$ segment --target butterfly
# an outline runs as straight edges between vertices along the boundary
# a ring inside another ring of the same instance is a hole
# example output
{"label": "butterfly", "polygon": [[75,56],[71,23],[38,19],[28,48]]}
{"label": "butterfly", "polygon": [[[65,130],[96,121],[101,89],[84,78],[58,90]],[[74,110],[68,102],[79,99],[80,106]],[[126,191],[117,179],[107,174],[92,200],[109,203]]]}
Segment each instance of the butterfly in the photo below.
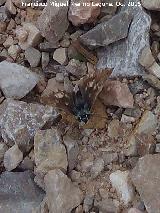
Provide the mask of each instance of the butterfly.
{"label": "butterfly", "polygon": [[96,71],[91,74],[89,74],[80,79],[77,83],[73,86],[71,91],[65,91],[57,90],[47,97],[44,94],[42,97],[42,102],[47,104],[54,105],[65,113],[65,116],[71,115],[73,117],[79,122],[84,124],[88,122],[88,121],[94,113],[93,112],[94,105],[96,101],[98,96],[102,90],[106,81],[110,75],[111,75],[112,71],[111,69],[104,69],[106,70]]}

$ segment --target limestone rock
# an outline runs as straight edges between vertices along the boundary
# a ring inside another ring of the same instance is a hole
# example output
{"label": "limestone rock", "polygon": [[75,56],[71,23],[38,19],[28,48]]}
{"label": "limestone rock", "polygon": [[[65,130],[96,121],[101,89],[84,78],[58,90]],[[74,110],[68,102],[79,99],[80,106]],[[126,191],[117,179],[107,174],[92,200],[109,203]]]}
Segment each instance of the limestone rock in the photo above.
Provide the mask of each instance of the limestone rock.
{"label": "limestone rock", "polygon": [[0,109],[0,125],[2,136],[6,144],[13,145],[15,141],[21,150],[21,148],[26,151],[32,146],[32,140],[37,130],[43,127],[46,123],[50,121],[54,121],[54,119],[57,119],[58,114],[52,107],[40,105],[41,104],[34,104],[32,103],[28,104],[24,102],[7,99],[1,104]]}
{"label": "limestone rock", "polygon": [[139,160],[136,166],[132,171],[130,176],[136,188],[140,195],[141,200],[143,201],[145,206],[148,213],[159,213],[160,211],[160,204],[159,197],[158,197],[160,193],[160,188],[158,187],[160,183],[160,172],[159,168],[160,156],[159,154],[156,154],[152,155],[147,155],[139,159]]}
{"label": "limestone rock", "polygon": [[33,180],[33,175],[30,171],[26,171],[24,172],[3,172],[0,177],[0,186],[1,184],[0,191],[0,195],[1,193],[0,199],[1,207],[1,211],[7,213],[31,213],[33,208],[38,207],[41,202],[44,196],[44,192],[39,188],[36,185]]}
{"label": "limestone rock", "polygon": [[133,108],[133,105],[134,101],[133,96],[129,90],[128,86],[124,83],[122,83],[118,81],[108,81],[104,87],[102,91],[99,96],[102,101],[105,105],[112,105],[121,107],[126,108]]}
{"label": "limestone rock", "polygon": [[26,49],[25,52],[25,57],[28,61],[31,67],[37,67],[39,65],[41,57],[41,55],[40,51],[32,47],[30,47]]}
{"label": "limestone rock", "polygon": [[63,213],[70,212],[81,203],[83,198],[82,193],[80,190],[80,189],[73,185],[73,184],[69,178],[60,170],[51,170],[53,171],[49,171],[47,175],[45,177],[45,186],[47,197],[47,202],[49,209],[50,212],[55,213]]}
{"label": "limestone rock", "polygon": [[29,93],[38,82],[39,80],[38,75],[35,75],[37,74],[31,72],[30,70],[25,67],[22,66],[15,63],[11,63],[6,61],[4,61],[0,63],[0,87],[4,94],[6,98],[10,98],[19,99],[23,98],[27,93]]}
{"label": "limestone rock", "polygon": [[62,144],[62,140],[60,134],[59,134],[57,129],[50,129],[46,130],[41,130],[37,131],[35,136],[34,139],[34,146],[35,162],[37,169],[36,167],[36,172],[40,173],[43,175],[44,175],[49,171],[58,168],[63,169],[61,170],[66,171],[68,166],[66,150],[64,145]]}
{"label": "limestone rock", "polygon": [[[140,65],[139,66],[138,59],[139,55],[144,47],[149,45],[149,32],[151,21],[151,19],[149,15],[143,10],[141,6],[128,6],[130,1],[131,0],[125,0],[125,3],[124,1],[125,6],[123,7],[122,7],[121,11],[125,11],[133,16],[133,19],[130,25],[128,36],[126,39],[111,44],[105,48],[101,48],[98,52],[98,56],[99,60],[97,66],[98,69],[113,68],[112,76],[128,76],[143,75],[145,72],[144,68]],[[137,4],[139,3],[139,0],[135,0],[134,3]]]}
{"label": "limestone rock", "polygon": [[23,158],[23,154],[19,149],[17,145],[16,144],[13,146],[5,152],[4,157],[4,166],[7,171],[11,171],[11,170],[15,169],[22,160]]}
{"label": "limestone rock", "polygon": [[[87,23],[91,23],[95,21],[96,21],[96,19],[100,13],[100,7],[98,5],[101,1],[99,0],[93,0],[91,4],[91,1],[89,0],[72,0],[70,5],[68,14],[68,18],[72,23],[72,24],[76,26]],[[97,4],[97,7],[96,5]]]}
{"label": "limestone rock", "polygon": [[57,44],[57,43],[63,36],[69,25],[69,23],[67,17],[68,7],[67,2],[69,1],[65,0],[63,0],[60,2],[66,6],[61,6],[57,7],[53,5],[50,5],[50,1],[48,0],[47,5],[44,9],[42,13],[38,19],[37,24],[38,27],[43,37],[44,37],[52,44]]}
{"label": "limestone rock", "polygon": [[130,25],[132,19],[132,15],[129,13],[125,11],[126,12],[122,12],[115,16],[113,16],[113,18],[106,22],[104,22],[98,25],[86,33],[81,36],[80,35],[80,39],[84,45],[91,47],[95,47],[106,46],[112,43],[120,40],[127,37],[129,25]]}
{"label": "limestone rock", "polygon": [[133,200],[134,194],[134,189],[131,182],[129,175],[129,171],[123,171],[123,172],[119,170],[116,171],[112,173],[111,172],[110,178],[110,182],[111,180],[112,185],[116,190],[120,197],[120,198],[124,203],[126,205]]}

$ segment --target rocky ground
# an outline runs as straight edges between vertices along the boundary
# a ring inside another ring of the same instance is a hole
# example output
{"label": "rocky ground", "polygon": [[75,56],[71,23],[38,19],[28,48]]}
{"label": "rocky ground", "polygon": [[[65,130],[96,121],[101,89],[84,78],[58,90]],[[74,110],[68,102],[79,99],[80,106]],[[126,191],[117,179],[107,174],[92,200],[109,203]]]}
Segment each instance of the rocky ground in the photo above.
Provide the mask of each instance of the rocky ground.
{"label": "rocky ground", "polygon": [[[1,136],[0,145],[0,213],[81,213],[160,213],[160,128],[159,124],[160,116],[160,24],[159,15],[160,5],[159,0],[124,1],[106,0],[92,0],[92,6],[90,0],[72,0],[69,5],[67,0],[62,0],[58,8],[59,0],[55,5],[39,0],[35,2],[15,0],[0,0],[0,129]],[[69,87],[83,77],[100,69],[113,68],[110,79],[106,82],[103,89],[98,98],[100,105],[96,105],[95,110],[100,110],[102,117],[96,116],[89,126],[79,127],[75,126],[61,118],[60,113],[54,104],[53,93],[58,90],[66,91]]]}

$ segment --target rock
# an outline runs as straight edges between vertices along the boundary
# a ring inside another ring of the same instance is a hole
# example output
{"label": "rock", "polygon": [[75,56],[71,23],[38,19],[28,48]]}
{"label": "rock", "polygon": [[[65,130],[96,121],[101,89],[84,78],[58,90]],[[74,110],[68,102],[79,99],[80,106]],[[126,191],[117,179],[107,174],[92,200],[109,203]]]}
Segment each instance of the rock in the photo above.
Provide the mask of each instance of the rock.
{"label": "rock", "polygon": [[111,121],[108,126],[108,136],[112,138],[117,138],[119,135],[120,127],[120,123],[118,119],[115,119]]}
{"label": "rock", "polygon": [[72,139],[68,137],[64,137],[63,140],[66,147],[68,160],[68,170],[71,171],[75,168],[78,162],[79,147],[77,142],[76,140],[72,140]]}
{"label": "rock", "polygon": [[41,62],[42,60],[41,64],[42,62],[42,69],[46,68],[49,63],[49,59],[50,61],[49,57],[49,53],[47,52],[42,52]]}
{"label": "rock", "polygon": [[128,213],[144,213],[136,208],[130,208],[128,211]]}
{"label": "rock", "polygon": [[160,90],[160,80],[155,76],[151,74],[147,74],[149,75],[145,75],[144,74],[143,79],[148,82],[151,86],[159,90]]}
{"label": "rock", "polygon": [[137,134],[142,134],[140,133],[147,134],[152,134],[154,132],[157,125],[157,119],[156,115],[155,115],[150,111],[146,110],[143,114],[139,122],[136,126],[134,130],[134,133]]}
{"label": "rock", "polygon": [[75,59],[71,59],[66,67],[67,71],[78,78],[83,77],[87,72],[87,67],[85,63],[86,62],[81,62]]}
{"label": "rock", "polygon": [[125,108],[133,108],[134,101],[133,96],[129,90],[128,86],[124,83],[122,83],[118,81],[108,81],[104,87],[102,91],[99,96],[102,101],[105,105],[110,105],[117,106]]}
{"label": "rock", "polygon": [[101,23],[86,33],[81,36],[80,37],[81,42],[87,46],[96,48],[97,47],[106,46],[112,43],[120,40],[127,37],[128,33],[128,29],[132,19],[132,15],[129,13],[125,11],[120,13],[119,14],[112,17],[109,21]]}
{"label": "rock", "polygon": [[159,154],[155,154],[153,155],[147,155],[139,159],[139,160],[136,166],[132,171],[130,175],[131,178],[136,188],[136,189],[140,195],[141,200],[143,201],[145,206],[148,213],[160,212],[160,204],[158,196],[160,193],[160,188],[158,187],[157,187],[160,183],[160,173],[159,166],[160,156]]}
{"label": "rock", "polygon": [[7,0],[0,0],[0,6],[2,6],[6,1]]}
{"label": "rock", "polygon": [[5,153],[8,149],[7,145],[5,143],[1,142],[0,143],[0,164],[3,160],[4,156]]}
{"label": "rock", "polygon": [[32,47],[30,47],[26,49],[25,52],[25,57],[28,61],[31,67],[37,67],[39,65],[41,57],[41,55],[40,51]]}
{"label": "rock", "polygon": [[153,1],[145,0],[141,0],[141,3],[143,7],[149,10],[153,10],[160,11],[160,4],[159,0],[151,0]]}
{"label": "rock", "polygon": [[32,140],[37,130],[43,127],[46,123],[50,121],[54,121],[58,117],[58,113],[51,107],[47,106],[42,106],[44,105],[30,103],[30,104],[25,103],[25,102],[6,99],[0,106],[0,125],[2,136],[6,144],[13,145],[15,141],[16,143],[20,149],[25,150],[23,151],[28,151],[32,145]]}
{"label": "rock", "polygon": [[[38,30],[34,24],[30,23],[25,23],[24,21],[23,26],[23,27],[16,31],[17,32],[17,36],[19,40],[19,44],[21,48],[21,49],[25,50],[29,47],[33,47],[37,46],[40,42],[42,38],[42,37],[39,30]],[[19,30],[21,29],[22,30],[20,35],[19,33]],[[26,37],[26,41],[25,39]],[[19,37],[18,35],[19,34]]]}
{"label": "rock", "polygon": [[95,22],[97,17],[99,16],[100,12],[100,7],[97,5],[101,3],[101,1],[99,0],[93,0],[92,3],[88,0],[79,0],[81,1],[76,0],[72,0],[70,5],[68,14],[68,18],[72,23],[75,26],[81,25],[82,24]]}
{"label": "rock", "polygon": [[19,46],[20,45],[11,45],[8,49],[8,55],[12,57],[14,60],[16,59],[21,50]]}
{"label": "rock", "polygon": [[23,213],[31,213],[33,208],[38,207],[44,196],[44,192],[41,189],[37,187],[33,180],[33,175],[30,171],[26,171],[24,172],[3,172],[0,177],[0,186],[1,184],[0,191],[1,196],[0,200],[1,206],[1,211],[7,213]]}
{"label": "rock", "polygon": [[64,82],[64,78],[65,78],[63,73],[57,73],[56,76],[56,81],[60,83],[63,83]]}
{"label": "rock", "polygon": [[67,57],[66,48],[59,48],[57,49],[56,49],[53,55],[53,59],[57,61],[59,64],[64,65],[65,65],[67,61]]}
{"label": "rock", "polygon": [[89,195],[86,195],[84,199],[83,206],[84,211],[85,213],[90,212],[91,209],[93,205],[94,199],[94,197]]}
{"label": "rock", "polygon": [[22,66],[15,63],[11,63],[6,61],[4,61],[0,63],[0,87],[4,94],[6,98],[22,99],[20,98],[22,98],[32,90],[38,82],[39,80],[38,75],[35,75],[37,74],[31,72],[28,68]]}
{"label": "rock", "polygon": [[62,4],[66,5],[57,7],[53,5],[50,4],[50,1],[47,2],[47,6],[44,9],[42,13],[38,19],[37,24],[38,27],[43,37],[44,37],[52,44],[57,44],[57,43],[63,36],[69,25],[68,18],[67,20],[68,5],[67,0],[62,0],[61,3]]}
{"label": "rock", "polygon": [[44,42],[39,44],[39,48],[41,51],[48,52],[52,52],[56,49],[59,48],[60,44],[59,46],[59,43],[53,44],[48,42]]}
{"label": "rock", "polygon": [[8,19],[5,6],[1,6],[0,9],[0,21],[6,21]]}
{"label": "rock", "polygon": [[70,212],[81,203],[83,198],[82,193],[78,187],[74,186],[70,179],[60,170],[51,170],[53,171],[49,171],[47,175],[45,177],[45,186],[47,197],[47,202],[49,209],[50,212],[55,213],[61,213]]}
{"label": "rock", "polygon": [[4,47],[7,48],[11,46],[12,44],[13,46],[14,41],[12,36],[8,36],[4,43],[3,44]]}
{"label": "rock", "polygon": [[56,169],[58,168],[64,170],[62,171],[66,171],[68,166],[66,150],[64,145],[62,144],[62,140],[60,135],[57,129],[49,129],[47,130],[41,130],[37,131],[35,136],[34,139],[34,146],[35,162],[37,169],[36,167],[36,172],[41,174],[44,175],[51,170]]}
{"label": "rock", "polygon": [[46,88],[43,92],[41,96],[41,102],[45,104],[51,105],[55,105],[55,101],[53,97],[53,94],[59,90],[62,91],[64,90],[64,88],[63,84],[62,84],[58,82],[57,82],[55,78],[52,78],[48,80],[48,83]]}
{"label": "rock", "polygon": [[5,6],[10,13],[10,14],[15,15],[16,15],[16,11],[17,13],[16,8],[12,2],[12,0],[7,0],[5,4]]}
{"label": "rock", "polygon": [[120,197],[121,201],[123,201],[125,205],[127,205],[133,200],[134,196],[134,189],[131,183],[131,181],[129,177],[129,171],[123,171],[123,172],[119,170],[116,171],[112,173],[111,172],[110,179],[112,186],[113,187],[115,188]]}
{"label": "rock", "polygon": [[160,143],[157,143],[156,146],[155,151],[156,153],[160,153]]}
{"label": "rock", "polygon": [[156,62],[151,52],[150,47],[144,47],[146,48],[142,49],[142,51],[140,55],[139,56],[139,63],[150,73],[158,77],[159,79],[160,77],[160,67]]}
{"label": "rock", "polygon": [[119,161],[118,160],[118,154],[117,153],[113,153],[103,152],[102,155],[103,161],[104,159],[104,164],[105,166],[113,162]]}
{"label": "rock", "polygon": [[112,199],[102,199],[102,201],[96,202],[94,204],[97,208],[98,206],[98,208],[100,212],[104,212],[108,213],[117,212],[117,208],[114,203]]}
{"label": "rock", "polygon": [[4,157],[4,166],[7,171],[10,171],[16,168],[18,165],[23,159],[23,154],[18,147],[16,143],[14,146],[13,146],[5,152]]}
{"label": "rock", "polygon": [[18,167],[19,168],[24,171],[27,170],[32,170],[33,172],[34,168],[34,163],[27,155],[23,160]]}
{"label": "rock", "polygon": [[130,123],[135,122],[135,118],[133,117],[122,114],[121,121],[121,122],[125,123],[129,123],[132,122]]}
{"label": "rock", "polygon": [[104,160],[102,158],[98,158],[96,159],[95,159],[91,168],[91,174],[92,178],[96,178],[104,169]]}
{"label": "rock", "polygon": [[47,204],[47,198],[45,197],[38,207],[34,208],[32,211],[32,213],[49,213],[48,207]]}
{"label": "rock", "polygon": [[6,31],[7,26],[6,22],[4,22],[0,21],[0,33],[4,33],[2,32]]}
{"label": "rock", "polygon": [[[127,38],[109,45],[105,48],[103,48],[99,49],[98,54],[99,62],[98,60],[97,68],[100,69],[110,68],[114,68],[112,74],[113,77],[118,76],[137,76],[142,75],[146,72],[145,71],[143,67],[139,65],[138,60],[139,55],[142,50],[145,46],[149,46],[149,32],[151,21],[151,19],[149,15],[143,10],[141,6],[129,6],[130,4],[130,0],[125,0],[124,4],[126,5],[121,8],[121,12],[125,11],[133,16],[133,19],[130,25]],[[133,4],[139,4],[139,0],[135,0]],[[133,48],[134,45],[134,50]]]}
{"label": "rock", "polygon": [[26,41],[29,34],[28,31],[27,31],[23,28],[19,28],[17,29],[16,30],[16,34],[18,39],[20,43],[22,43]]}

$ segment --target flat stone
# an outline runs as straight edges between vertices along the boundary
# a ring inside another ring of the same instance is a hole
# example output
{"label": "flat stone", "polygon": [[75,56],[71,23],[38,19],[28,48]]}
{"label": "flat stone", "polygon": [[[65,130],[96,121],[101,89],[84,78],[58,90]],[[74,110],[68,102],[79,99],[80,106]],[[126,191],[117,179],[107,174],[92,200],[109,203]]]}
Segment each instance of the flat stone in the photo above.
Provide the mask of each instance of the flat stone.
{"label": "flat stone", "polygon": [[112,173],[111,172],[110,179],[111,183],[114,188],[115,188],[117,192],[120,197],[121,201],[123,201],[125,205],[129,204],[129,202],[131,202],[133,200],[134,196],[134,189],[129,176],[129,171],[122,171],[118,170],[116,171]]}
{"label": "flat stone", "polygon": [[66,64],[67,60],[67,53],[66,48],[59,48],[55,50],[53,54],[53,59],[57,61],[59,64],[64,65]]}
{"label": "flat stone", "polygon": [[45,186],[47,197],[47,202],[49,209],[50,212],[55,213],[63,213],[70,212],[82,202],[83,196],[81,190],[71,182],[71,181],[61,170],[55,169],[57,170],[52,170],[48,172],[48,173],[45,177]]}
{"label": "flat stone", "polygon": [[68,160],[68,170],[71,171],[75,168],[78,163],[78,161],[79,147],[77,141],[72,139],[69,137],[65,137],[64,136],[63,141],[66,147]]}
{"label": "flat stone", "polygon": [[139,159],[139,160],[136,166],[132,171],[130,175],[134,185],[135,185],[136,189],[140,195],[141,200],[143,201],[145,206],[148,213],[159,213],[160,211],[160,204],[159,197],[158,197],[160,193],[160,188],[158,187],[160,183],[160,172],[159,168],[160,156],[159,154],[156,154],[152,155],[147,155]]}
{"label": "flat stone", "polygon": [[28,68],[22,66],[15,63],[11,63],[6,61],[4,61],[0,63],[0,87],[4,94],[6,98],[22,99],[20,98],[22,98],[32,90],[38,82],[39,80],[38,75],[35,75],[37,74],[31,72]]}
{"label": "flat stone", "polygon": [[38,207],[41,202],[42,201],[44,196],[44,192],[34,183],[33,179],[33,175],[30,171],[27,171],[23,172],[3,172],[0,177],[0,183],[1,187],[0,188],[0,208],[2,212],[9,213],[31,213],[33,208]]}
{"label": "flat stone", "polygon": [[4,166],[7,171],[10,171],[16,168],[18,165],[23,159],[23,154],[20,150],[16,144],[13,146],[5,152],[4,157]]}
{"label": "flat stone", "polygon": [[134,101],[133,96],[129,90],[129,89],[127,85],[128,84],[122,83],[119,81],[107,81],[102,91],[99,96],[102,101],[105,105],[112,105],[121,107],[126,108],[133,108]]}
{"label": "flat stone", "polygon": [[[19,45],[20,45],[21,49],[25,50],[29,47],[33,47],[37,46],[40,42],[42,38],[42,37],[39,30],[37,28],[34,24],[30,23],[24,22],[22,28],[24,33],[23,34],[24,37],[27,37],[26,40],[24,38],[24,42],[21,37],[20,40],[18,36],[18,32],[17,31],[17,36],[19,40]],[[25,31],[26,31],[28,35],[26,35]],[[22,37],[22,35],[20,36]]]}
{"label": "flat stone", "polygon": [[39,65],[41,57],[41,55],[40,51],[32,47],[30,47],[26,49],[25,52],[25,57],[28,61],[31,67],[37,67]]}
{"label": "flat stone", "polygon": [[92,47],[97,47],[106,46],[112,43],[120,40],[127,37],[128,33],[128,29],[132,19],[132,14],[125,11],[124,11],[112,17],[109,21],[101,23],[86,33],[81,36],[80,37],[81,42],[87,46]]}
{"label": "flat stone", "polygon": [[15,141],[21,150],[22,147],[22,150],[26,151],[30,149],[34,142],[30,140],[33,139],[33,138],[37,130],[43,127],[46,123],[50,121],[54,121],[54,119],[57,119],[58,114],[52,107],[40,105],[41,104],[34,104],[32,103],[28,104],[24,102],[7,99],[1,104],[0,109],[0,124],[2,137],[7,144],[12,145],[13,145]]}
{"label": "flat stone", "polygon": [[[127,6],[122,7],[121,11],[125,11],[133,16],[133,19],[130,25],[127,38],[120,41],[118,41],[104,48],[99,49],[98,54],[99,62],[98,60],[97,69],[113,68],[112,77],[118,76],[133,76],[142,75],[145,73],[145,69],[140,65],[139,66],[138,59],[139,55],[144,47],[149,45],[149,32],[151,21],[151,19],[149,15],[145,12],[141,6],[128,6],[130,1],[131,0],[125,0],[124,4]],[[139,0],[135,0],[134,3],[137,4],[139,3]]]}
{"label": "flat stone", "polygon": [[38,19],[37,23],[37,27],[38,27],[43,37],[45,37],[47,41],[48,41],[52,44],[57,44],[57,43],[63,36],[69,25],[69,23],[67,17],[68,8],[67,4],[67,0],[62,0],[61,3],[66,4],[65,6],[61,6],[57,7],[52,5],[50,5],[50,1],[47,1],[47,5],[44,9],[42,13]]}
{"label": "flat stone", "polygon": [[66,171],[67,169],[68,164],[66,151],[65,147],[62,143],[61,135],[59,133],[57,129],[50,129],[46,130],[41,130],[37,131],[35,136],[34,139],[34,151],[36,168],[36,172],[40,173],[43,175],[44,175],[51,170],[58,168],[64,170],[62,171]]}
{"label": "flat stone", "polygon": [[70,5],[68,14],[68,18],[72,23],[75,26],[82,25],[80,24],[90,23],[94,22],[99,15],[100,13],[100,8],[97,4],[101,3],[101,1],[99,0],[93,0],[91,4],[90,0],[72,0]]}
{"label": "flat stone", "polygon": [[160,11],[160,4],[159,0],[151,0],[153,1],[147,0],[141,0],[141,3],[143,7],[149,10],[153,10]]}

